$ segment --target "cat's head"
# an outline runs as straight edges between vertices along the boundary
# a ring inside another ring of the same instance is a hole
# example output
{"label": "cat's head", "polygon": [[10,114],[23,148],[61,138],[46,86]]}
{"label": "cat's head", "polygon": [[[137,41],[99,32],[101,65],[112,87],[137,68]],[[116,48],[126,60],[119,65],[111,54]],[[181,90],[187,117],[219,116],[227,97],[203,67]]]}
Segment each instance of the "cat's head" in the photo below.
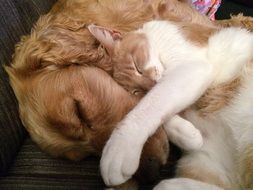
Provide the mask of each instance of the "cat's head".
{"label": "cat's head", "polygon": [[100,26],[93,25],[89,25],[88,28],[92,35],[103,45],[107,52],[112,58],[113,70],[113,78],[122,86],[128,91],[133,94],[139,96],[143,96],[146,92],[152,88],[161,75],[161,66],[160,62],[154,52],[149,45],[149,41],[147,37],[144,33],[138,32],[130,32],[123,35],[119,32],[114,30],[105,28]]}

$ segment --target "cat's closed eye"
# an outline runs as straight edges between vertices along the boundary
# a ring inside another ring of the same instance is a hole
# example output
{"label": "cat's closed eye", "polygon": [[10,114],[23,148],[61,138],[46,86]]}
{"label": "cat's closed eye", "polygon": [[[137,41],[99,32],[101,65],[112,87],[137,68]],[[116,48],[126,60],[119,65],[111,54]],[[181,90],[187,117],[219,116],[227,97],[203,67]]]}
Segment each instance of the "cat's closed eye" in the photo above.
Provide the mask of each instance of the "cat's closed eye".
{"label": "cat's closed eye", "polygon": [[134,57],[132,57],[133,62],[133,66],[134,65],[136,70],[138,73],[138,74],[142,75],[143,73],[142,69],[140,67],[140,65],[139,65]]}
{"label": "cat's closed eye", "polygon": [[138,96],[142,94],[143,92],[142,91],[138,89],[135,89],[131,91],[131,95],[132,94],[136,96]]}

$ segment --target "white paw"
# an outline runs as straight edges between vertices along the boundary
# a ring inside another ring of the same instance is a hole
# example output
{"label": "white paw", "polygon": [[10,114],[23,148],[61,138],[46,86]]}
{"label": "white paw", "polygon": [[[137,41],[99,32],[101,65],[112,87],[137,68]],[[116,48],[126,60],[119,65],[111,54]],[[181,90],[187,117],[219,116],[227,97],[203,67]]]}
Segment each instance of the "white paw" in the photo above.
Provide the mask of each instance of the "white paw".
{"label": "white paw", "polygon": [[210,184],[195,180],[187,178],[176,178],[172,179],[166,180],[161,181],[158,185],[157,184],[153,190],[222,190],[222,189],[216,186]]}
{"label": "white paw", "polygon": [[175,189],[175,186],[172,182],[171,184],[171,180],[163,180],[155,186],[153,190],[176,190],[178,189]]}
{"label": "white paw", "polygon": [[179,117],[177,118],[172,120],[165,124],[165,129],[168,135],[170,140],[182,149],[190,151],[191,150],[196,150],[200,149],[203,145],[203,140],[202,136],[200,132],[197,128],[195,128],[193,124],[188,121]]}
{"label": "white paw", "polygon": [[[199,130],[194,127],[194,128],[195,129],[190,132],[186,132],[184,135],[185,129],[181,130],[180,131],[180,128],[182,129],[184,126],[182,127],[180,127],[179,128],[179,132],[183,133],[182,134],[182,138],[179,138],[178,141],[178,145],[183,149],[188,151],[193,150],[199,150],[203,145],[203,140],[202,135]],[[187,129],[190,126],[185,126]]]}
{"label": "white paw", "polygon": [[175,178],[173,179],[163,180],[155,186],[156,187],[152,190],[201,190],[198,187],[198,182],[196,182],[190,179],[184,178]]}
{"label": "white paw", "polygon": [[132,138],[132,136],[127,136],[126,131],[124,132],[119,129],[115,129],[110,138],[107,142],[103,150],[102,157],[100,163],[101,174],[106,185],[111,186],[119,185],[131,178],[138,168],[139,164],[140,157],[143,145],[142,143],[138,143],[138,138]]}

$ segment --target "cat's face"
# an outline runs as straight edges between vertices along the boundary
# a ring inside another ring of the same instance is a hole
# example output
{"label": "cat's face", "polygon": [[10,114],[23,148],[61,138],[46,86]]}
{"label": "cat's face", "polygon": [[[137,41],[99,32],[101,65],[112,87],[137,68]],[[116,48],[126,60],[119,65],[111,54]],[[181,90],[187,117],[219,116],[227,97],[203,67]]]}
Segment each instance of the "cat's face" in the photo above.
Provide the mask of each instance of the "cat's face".
{"label": "cat's face", "polygon": [[120,40],[115,44],[114,51],[112,56],[113,72],[113,77],[117,82],[131,93],[135,95],[139,95],[141,96],[145,94],[149,90],[153,87],[156,82],[160,77],[161,73],[160,73],[158,68],[160,64],[159,60],[154,60],[159,58],[154,55],[150,48],[147,37],[141,33],[132,32],[127,34]]}
{"label": "cat's face", "polygon": [[162,65],[157,54],[155,50],[151,49],[148,39],[144,33],[136,32],[130,32],[123,36],[119,32],[99,26],[91,25],[87,27],[91,33],[105,48],[112,59],[113,74],[113,78],[122,86],[128,91],[133,94],[138,96],[142,96],[149,90],[153,87],[156,82],[161,76],[163,69]]}

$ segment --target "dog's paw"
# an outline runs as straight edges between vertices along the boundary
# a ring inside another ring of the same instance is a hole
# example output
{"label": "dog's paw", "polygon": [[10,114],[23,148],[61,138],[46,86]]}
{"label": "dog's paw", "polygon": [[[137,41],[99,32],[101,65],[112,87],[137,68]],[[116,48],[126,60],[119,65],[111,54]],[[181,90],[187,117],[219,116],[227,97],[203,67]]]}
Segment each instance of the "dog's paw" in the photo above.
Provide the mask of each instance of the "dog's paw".
{"label": "dog's paw", "polygon": [[139,164],[140,157],[143,145],[140,143],[138,143],[138,138],[133,138],[129,136],[124,132],[119,129],[114,130],[110,138],[106,144],[103,150],[102,157],[100,163],[101,174],[106,185],[111,186],[119,185],[131,178],[138,168]]}

